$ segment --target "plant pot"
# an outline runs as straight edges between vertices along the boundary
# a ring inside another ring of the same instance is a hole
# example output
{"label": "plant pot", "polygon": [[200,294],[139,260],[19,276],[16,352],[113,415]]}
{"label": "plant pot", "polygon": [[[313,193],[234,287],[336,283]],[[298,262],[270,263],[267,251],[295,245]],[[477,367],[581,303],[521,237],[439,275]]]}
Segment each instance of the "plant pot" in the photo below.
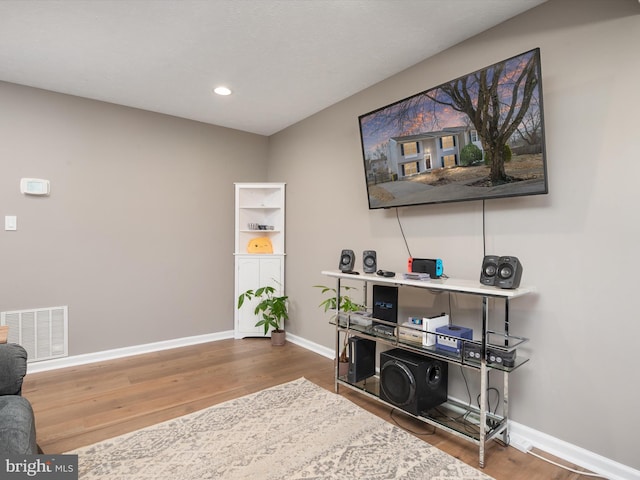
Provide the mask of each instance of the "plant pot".
{"label": "plant pot", "polygon": [[271,342],[272,346],[283,346],[286,342],[286,332],[283,330],[273,330],[271,333]]}

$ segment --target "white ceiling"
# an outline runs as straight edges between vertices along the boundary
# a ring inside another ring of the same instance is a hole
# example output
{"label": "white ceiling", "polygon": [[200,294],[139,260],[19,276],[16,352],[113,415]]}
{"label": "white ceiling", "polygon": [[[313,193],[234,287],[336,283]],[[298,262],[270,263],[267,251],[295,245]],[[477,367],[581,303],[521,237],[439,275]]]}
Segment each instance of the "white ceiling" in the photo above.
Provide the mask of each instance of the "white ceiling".
{"label": "white ceiling", "polygon": [[[162,113],[268,136],[455,44],[546,1],[540,0],[33,0],[0,0],[0,80]],[[235,93],[227,98],[212,94],[212,88],[220,84],[228,85]]]}

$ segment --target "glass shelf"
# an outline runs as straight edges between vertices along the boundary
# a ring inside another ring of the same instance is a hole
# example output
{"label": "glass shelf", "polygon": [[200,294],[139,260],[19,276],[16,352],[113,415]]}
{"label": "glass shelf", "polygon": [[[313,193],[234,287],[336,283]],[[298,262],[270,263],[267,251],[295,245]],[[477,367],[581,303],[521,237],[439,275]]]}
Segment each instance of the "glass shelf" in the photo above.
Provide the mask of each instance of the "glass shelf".
{"label": "glass shelf", "polygon": [[[474,406],[466,404],[450,398],[445,402],[424,412],[419,415],[415,415],[400,409],[405,414],[443,429],[457,436],[461,436],[478,444],[480,443],[480,409]],[[342,385],[357,391],[386,404],[393,408],[399,408],[379,398],[379,377],[376,375],[354,384],[349,382],[345,376],[338,377],[338,382]],[[504,431],[507,425],[506,419],[499,415],[486,411],[486,426],[485,430],[486,440],[495,437]]]}
{"label": "glass shelf", "polygon": [[268,209],[278,209],[282,208],[281,206],[273,205],[242,205],[238,207],[241,209],[257,209],[261,210]]}
{"label": "glass shelf", "polygon": [[[462,339],[464,345],[460,354],[440,349],[435,345],[424,346],[421,341],[407,340],[408,336],[398,337],[398,331],[414,331],[421,339],[424,334],[438,335],[437,332],[422,330],[421,326],[416,325],[415,327],[405,325],[398,327],[396,323],[389,322],[358,313],[349,313],[339,312],[337,317],[340,323],[339,329],[353,335],[378,341],[388,345],[398,347],[431,357],[479,370],[481,366],[479,355],[474,358],[469,358],[462,352],[473,345],[478,352],[482,349],[482,341]],[[487,339],[486,348],[501,358],[510,356],[510,354],[515,356],[513,362],[503,364],[487,360],[486,364],[488,368],[509,372],[518,368],[530,359],[518,357],[515,352],[517,347],[528,341],[528,339],[487,330]],[[375,329],[375,325],[385,325],[393,328],[386,333],[382,333]],[[336,325],[335,317],[330,323]],[[503,344],[494,343],[501,340]]]}

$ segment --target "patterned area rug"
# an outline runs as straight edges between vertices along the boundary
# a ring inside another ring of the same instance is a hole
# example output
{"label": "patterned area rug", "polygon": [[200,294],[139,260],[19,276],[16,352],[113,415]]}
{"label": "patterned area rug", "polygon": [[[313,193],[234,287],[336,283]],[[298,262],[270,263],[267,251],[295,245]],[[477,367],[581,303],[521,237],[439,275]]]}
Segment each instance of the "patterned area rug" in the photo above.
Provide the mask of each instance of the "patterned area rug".
{"label": "patterned area rug", "polygon": [[84,479],[172,479],[181,480],[224,479],[279,480],[312,479],[385,480],[394,479],[439,480],[443,479],[492,480],[488,476],[359,407],[348,400],[302,378],[295,381],[274,387],[181,417],[70,452],[79,455],[79,478]]}

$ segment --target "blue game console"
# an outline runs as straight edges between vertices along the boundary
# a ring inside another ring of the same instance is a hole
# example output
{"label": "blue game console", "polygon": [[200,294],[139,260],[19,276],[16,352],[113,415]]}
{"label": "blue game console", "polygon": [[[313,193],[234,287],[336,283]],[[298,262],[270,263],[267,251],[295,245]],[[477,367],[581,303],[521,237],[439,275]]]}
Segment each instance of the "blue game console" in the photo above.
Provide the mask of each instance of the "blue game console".
{"label": "blue game console", "polygon": [[436,328],[436,349],[453,353],[459,355],[463,349],[463,340],[473,340],[473,330],[469,328],[452,325],[446,325],[441,327]]}

